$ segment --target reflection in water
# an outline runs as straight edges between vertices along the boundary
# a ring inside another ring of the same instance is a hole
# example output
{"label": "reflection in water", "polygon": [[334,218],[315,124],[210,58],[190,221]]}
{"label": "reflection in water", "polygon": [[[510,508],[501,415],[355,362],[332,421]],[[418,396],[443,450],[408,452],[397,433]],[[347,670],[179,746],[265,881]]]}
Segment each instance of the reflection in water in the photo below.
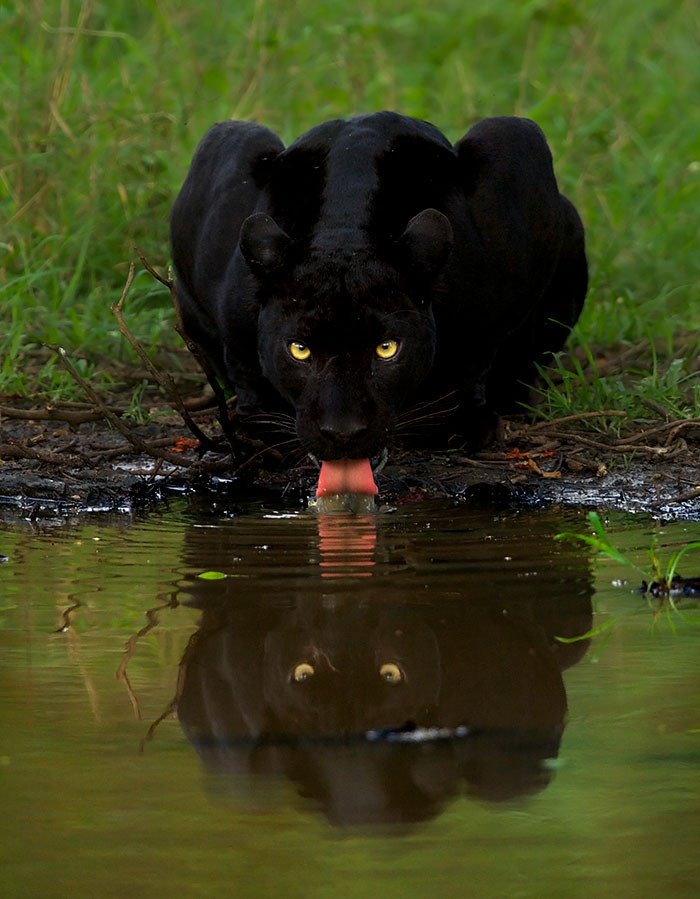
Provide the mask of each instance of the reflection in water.
{"label": "reflection in water", "polygon": [[375,564],[374,553],[376,542],[376,525],[375,516],[318,515],[318,523],[321,576],[326,577],[341,577],[347,575],[349,568],[354,576],[371,576],[371,567]]}
{"label": "reflection in water", "polygon": [[128,664],[137,646],[138,642],[158,625],[158,612],[168,608],[173,608],[177,606],[177,601],[173,596],[167,599],[163,598],[163,602],[157,606],[146,611],[147,624],[127,640],[126,648],[116,672],[116,678],[123,682],[133,709],[135,718],[140,721],[142,717],[139,703],[128,676]]}
{"label": "reflection in water", "polygon": [[[431,556],[427,560],[407,538],[382,547],[390,563],[375,567],[375,520],[319,517],[316,574],[263,590],[252,582],[235,578],[216,581],[190,579],[181,599],[202,611],[200,626],[181,664],[176,700],[181,727],[215,778],[215,792],[227,791],[237,803],[250,804],[272,777],[286,777],[336,825],[417,821],[436,815],[446,800],[462,791],[481,799],[504,800],[545,788],[564,728],[566,700],[561,672],[583,656],[587,642],[561,643],[554,638],[584,634],[591,626],[591,588],[586,548],[556,545],[551,532],[527,535],[529,559],[536,558],[537,572],[504,571],[504,542],[484,539],[461,542],[449,534],[444,545],[430,544]],[[215,541],[218,558],[242,557],[235,532],[192,528],[183,559],[191,571]],[[459,568],[459,576],[441,580],[431,572],[431,562]],[[400,740],[395,735],[408,732],[428,739]]]}

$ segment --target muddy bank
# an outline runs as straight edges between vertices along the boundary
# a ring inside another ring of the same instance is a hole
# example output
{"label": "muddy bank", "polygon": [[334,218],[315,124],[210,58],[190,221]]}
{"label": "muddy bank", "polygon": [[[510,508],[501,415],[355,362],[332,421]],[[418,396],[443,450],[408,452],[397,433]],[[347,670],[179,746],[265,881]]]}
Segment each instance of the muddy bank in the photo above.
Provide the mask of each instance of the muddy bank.
{"label": "muddy bank", "polygon": [[[236,465],[221,442],[220,451],[204,450],[180,420],[165,409],[147,425],[127,424],[119,431],[86,404],[74,403],[40,409],[19,401],[10,406],[0,403],[0,518],[62,518],[93,512],[130,513],[184,494],[233,504],[257,498],[298,508],[305,504],[318,475],[313,463],[252,446],[246,463]],[[622,438],[581,430],[581,421],[559,421],[542,426],[516,422],[507,423],[502,445],[468,458],[462,451],[435,452],[395,448],[377,479],[382,503],[419,502],[421,498],[440,496],[489,501],[600,506],[650,514],[664,518],[700,519],[700,472],[696,462],[700,448],[700,427],[695,423],[667,423],[657,426],[655,436],[665,440],[649,443],[650,431]],[[198,418],[202,429],[216,441],[221,435],[213,411],[205,412]]]}

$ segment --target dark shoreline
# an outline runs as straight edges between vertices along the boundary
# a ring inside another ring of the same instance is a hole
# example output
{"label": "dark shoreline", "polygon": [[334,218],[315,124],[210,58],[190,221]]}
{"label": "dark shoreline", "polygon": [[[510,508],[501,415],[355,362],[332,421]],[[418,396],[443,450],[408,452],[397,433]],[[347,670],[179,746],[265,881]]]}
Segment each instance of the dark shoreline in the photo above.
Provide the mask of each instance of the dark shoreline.
{"label": "dark shoreline", "polygon": [[[222,435],[214,410],[207,406],[196,413],[196,429],[213,449],[204,450],[180,416],[154,395],[148,423],[138,424],[128,417],[125,403],[96,407],[94,403],[61,403],[39,407],[20,397],[0,397],[0,519],[72,518],[102,512],[128,515],[155,508],[175,497],[193,497],[205,503],[248,503],[303,508],[314,490],[319,470],[296,448],[283,457],[279,448],[295,444],[286,439],[276,448],[245,438],[246,460],[237,466]],[[554,504],[645,513],[660,519],[700,520],[700,420],[667,420],[633,431],[631,423],[623,422],[619,433],[610,426],[621,413],[610,410],[533,423],[523,419],[505,420],[500,445],[470,457],[463,450],[435,451],[394,448],[377,478],[379,506],[443,497],[468,502],[523,505]]]}
{"label": "dark shoreline", "polygon": [[[569,506],[606,508],[647,514],[662,519],[700,520],[700,491],[692,482],[699,480],[697,468],[686,464],[638,463],[628,468],[598,474],[562,471],[559,477],[546,477],[534,472],[522,472],[505,465],[472,466],[454,458],[451,453],[411,453],[389,462],[378,479],[379,495],[376,502],[400,504],[443,497],[458,501],[529,506],[561,504]],[[286,471],[249,470],[245,476],[203,474],[177,469],[166,470],[151,458],[135,456],[95,468],[68,467],[59,469],[36,460],[7,461],[0,465],[0,519],[75,518],[97,513],[129,514],[147,511],[178,497],[198,498],[202,502],[234,504],[255,502],[292,508],[303,508],[314,487],[316,475],[312,466]]]}

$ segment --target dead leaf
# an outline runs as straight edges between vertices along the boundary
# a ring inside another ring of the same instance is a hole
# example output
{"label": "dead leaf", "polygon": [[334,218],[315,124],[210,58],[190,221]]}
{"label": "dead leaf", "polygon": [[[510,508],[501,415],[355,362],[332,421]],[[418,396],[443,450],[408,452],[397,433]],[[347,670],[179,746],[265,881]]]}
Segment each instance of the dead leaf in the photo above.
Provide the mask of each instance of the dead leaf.
{"label": "dead leaf", "polygon": [[172,451],[176,453],[183,453],[192,448],[196,447],[199,443],[199,441],[195,439],[186,437],[176,437],[173,441]]}

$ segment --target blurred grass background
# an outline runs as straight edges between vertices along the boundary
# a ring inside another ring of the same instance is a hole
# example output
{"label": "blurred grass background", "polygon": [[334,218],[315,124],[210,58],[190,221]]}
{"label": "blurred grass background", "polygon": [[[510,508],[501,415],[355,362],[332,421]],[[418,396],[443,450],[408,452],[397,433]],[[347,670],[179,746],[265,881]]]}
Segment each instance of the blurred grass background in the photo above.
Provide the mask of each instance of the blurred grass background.
{"label": "blurred grass background", "polygon": [[[75,389],[41,344],[62,344],[95,382],[111,380],[105,357],[129,363],[130,353],[108,308],[120,295],[137,244],[155,266],[168,264],[168,214],[199,138],[211,123],[230,117],[256,120],[271,127],[287,142],[323,119],[388,108],[431,121],[455,141],[479,118],[500,114],[528,115],[540,124],[550,141],[561,188],[576,204],[586,224],[592,283],[587,307],[572,343],[574,362],[557,359],[542,409],[549,416],[593,408],[624,408],[637,418],[650,417],[638,398],[651,398],[676,415],[700,415],[700,254],[697,247],[700,192],[700,7],[695,0],[608,0],[484,0],[480,5],[444,0],[430,6],[396,0],[259,0],[186,5],[168,0],[20,0],[0,6],[0,389],[2,393],[58,398]],[[132,331],[151,350],[176,343],[169,297],[145,272],[139,272],[126,309]]]}

